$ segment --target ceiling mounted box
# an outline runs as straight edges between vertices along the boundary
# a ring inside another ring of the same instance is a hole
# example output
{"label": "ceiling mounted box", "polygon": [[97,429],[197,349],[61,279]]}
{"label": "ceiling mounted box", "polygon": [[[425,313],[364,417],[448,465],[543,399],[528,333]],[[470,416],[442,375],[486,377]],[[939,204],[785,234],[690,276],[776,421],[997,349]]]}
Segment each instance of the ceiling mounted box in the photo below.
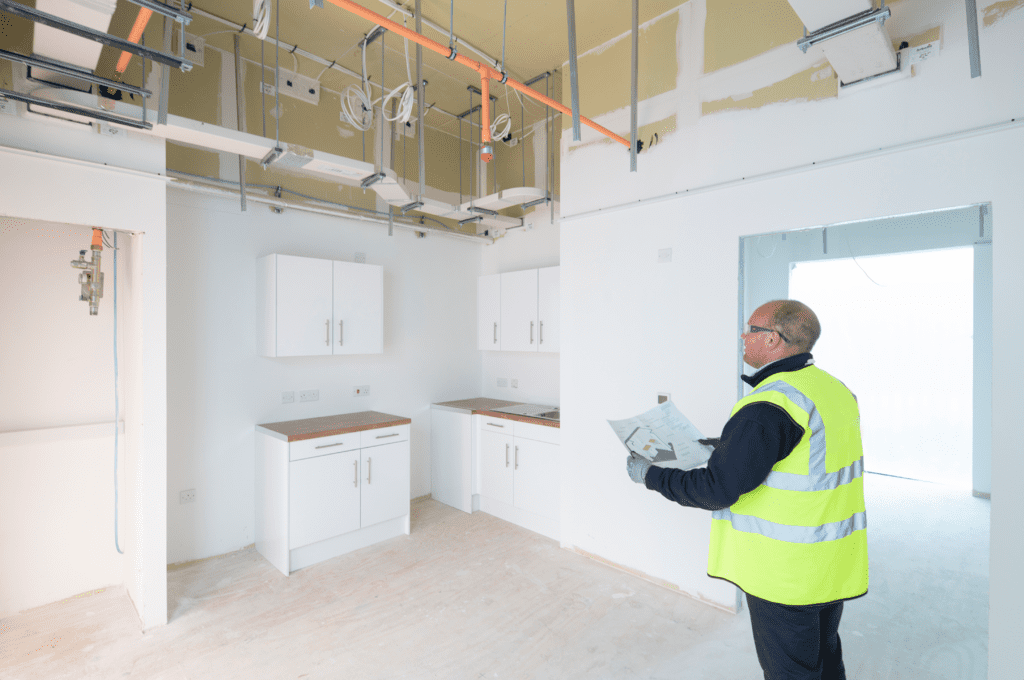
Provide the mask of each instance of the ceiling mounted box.
{"label": "ceiling mounted box", "polygon": [[843,84],[851,84],[869,77],[894,71],[898,68],[896,53],[884,24],[876,22],[832,38],[819,44],[826,57]]}
{"label": "ceiling mounted box", "polygon": [[[38,55],[76,65],[92,72],[97,65],[102,47],[100,43],[64,32],[41,24],[36,24],[34,28],[33,52]],[[37,0],[36,7],[38,11],[57,16],[104,33],[108,31],[111,18],[116,8],[117,0]]]}
{"label": "ceiling mounted box", "polygon": [[790,4],[803,23],[807,31],[812,33],[826,26],[840,21],[846,18],[873,9],[873,4],[871,0],[789,0]]}

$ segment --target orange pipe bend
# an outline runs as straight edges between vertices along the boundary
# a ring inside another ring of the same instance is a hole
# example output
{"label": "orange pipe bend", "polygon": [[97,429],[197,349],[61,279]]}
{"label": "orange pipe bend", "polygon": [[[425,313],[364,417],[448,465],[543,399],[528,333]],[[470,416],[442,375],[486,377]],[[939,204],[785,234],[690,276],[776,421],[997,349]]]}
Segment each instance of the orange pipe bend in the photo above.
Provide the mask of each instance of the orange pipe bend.
{"label": "orange pipe bend", "polygon": [[[365,8],[350,0],[327,0],[332,4],[368,20],[443,56],[449,57],[452,52],[449,48],[383,16]],[[489,104],[489,79],[499,80],[503,79],[503,74],[491,67],[473,60],[457,52],[453,60],[480,73],[482,80],[483,103],[482,107],[483,117],[482,133],[484,142],[490,141]],[[571,109],[509,77],[505,82],[514,89],[567,115],[572,115]],[[628,148],[631,146],[629,141],[587,118],[579,116],[582,123]]]}
{"label": "orange pipe bend", "polygon": [[[129,35],[128,40],[133,43],[138,43],[147,24],[154,11],[140,6],[138,14],[132,29]],[[132,53],[127,51],[122,51],[116,67],[116,73],[123,73],[126,69],[132,57]],[[145,73],[142,78],[145,79]]]}

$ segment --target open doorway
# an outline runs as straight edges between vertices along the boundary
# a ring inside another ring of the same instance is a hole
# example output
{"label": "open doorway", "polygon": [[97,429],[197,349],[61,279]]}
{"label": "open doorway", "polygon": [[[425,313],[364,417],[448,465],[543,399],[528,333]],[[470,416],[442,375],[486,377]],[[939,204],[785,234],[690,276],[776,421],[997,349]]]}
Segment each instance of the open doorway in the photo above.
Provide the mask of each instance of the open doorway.
{"label": "open doorway", "polygon": [[743,238],[740,250],[740,325],[758,305],[773,299],[796,298],[814,309],[822,324],[822,336],[813,351],[816,365],[843,381],[859,397],[865,453],[864,485],[867,509],[870,581],[867,596],[848,603],[840,629],[847,669],[852,677],[945,678],[985,678],[987,666],[991,427],[991,214],[987,205]]}

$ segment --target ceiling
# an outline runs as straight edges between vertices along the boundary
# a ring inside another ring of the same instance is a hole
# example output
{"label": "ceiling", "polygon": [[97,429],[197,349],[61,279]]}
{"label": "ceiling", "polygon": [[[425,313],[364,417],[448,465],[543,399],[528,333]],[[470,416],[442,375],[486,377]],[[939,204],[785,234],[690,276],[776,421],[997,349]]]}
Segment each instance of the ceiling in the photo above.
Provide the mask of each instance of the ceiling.
{"label": "ceiling", "polygon": [[[374,25],[325,1],[325,8],[309,9],[306,0],[293,0],[274,7],[263,59],[273,68],[273,42],[277,29],[273,14],[280,10],[280,40],[357,72],[362,72],[360,42]],[[559,70],[568,58],[566,3],[534,0],[507,0],[506,69],[516,80],[525,81],[546,71]],[[428,81],[426,102],[450,113],[459,114],[471,108],[467,85],[480,86],[478,74],[425,48],[423,77]],[[497,59],[501,60],[504,0],[454,0],[454,26],[457,37]],[[575,0],[577,51],[581,54],[631,30],[631,3],[624,0],[614,3],[597,0]],[[390,32],[384,36],[384,85],[389,88],[406,81],[405,41]],[[192,5],[235,24],[252,26],[252,0],[200,0]],[[206,37],[208,45],[233,51],[232,32],[221,23],[196,15],[187,32]],[[320,77],[323,86],[336,92],[359,81],[335,70],[324,72],[323,65],[298,57],[299,73]],[[422,0],[423,17],[447,28],[452,5],[444,0]],[[681,0],[644,0],[640,5],[641,24],[682,4]],[[367,49],[367,70],[374,84],[381,80],[381,42],[379,38]],[[357,0],[362,6],[401,22],[404,16],[379,0]],[[259,62],[261,42],[250,37],[242,41],[243,57]],[[434,115],[430,123],[456,135],[459,122],[451,117]],[[524,110],[527,125],[544,116],[544,108],[528,101]],[[505,88],[492,82],[492,94],[499,97],[495,114],[507,111]],[[447,46],[448,37],[424,25],[423,34]],[[282,50],[280,67],[293,71],[296,58]],[[520,127],[519,102],[512,93],[514,130]],[[415,78],[415,44],[409,43],[410,67]],[[481,62],[482,57],[464,47],[460,52]],[[412,11],[415,6],[413,0],[396,3]],[[550,93],[555,100],[562,100],[560,88]],[[543,93],[543,80],[534,85]],[[410,28],[414,28],[414,19],[406,18]],[[479,104],[479,97],[474,95],[473,104]]]}

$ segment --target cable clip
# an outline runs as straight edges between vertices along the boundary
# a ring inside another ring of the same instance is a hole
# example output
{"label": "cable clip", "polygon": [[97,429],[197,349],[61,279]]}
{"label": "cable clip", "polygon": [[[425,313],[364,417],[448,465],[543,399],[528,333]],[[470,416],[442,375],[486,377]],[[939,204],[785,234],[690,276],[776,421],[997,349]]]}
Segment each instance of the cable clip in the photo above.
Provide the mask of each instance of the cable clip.
{"label": "cable clip", "polygon": [[297,44],[293,46],[293,48],[290,52],[290,54],[294,54],[297,49],[298,49],[298,45]]}
{"label": "cable clip", "polygon": [[447,57],[448,60],[455,60],[455,59],[457,55],[457,50],[454,44],[450,45],[450,53]]}
{"label": "cable clip", "polygon": [[241,28],[240,28],[238,32],[244,34],[244,33],[247,28],[247,24],[245,23],[244,22]]}
{"label": "cable clip", "polygon": [[501,72],[502,77],[499,83],[501,84],[505,84],[508,78],[508,74],[506,72],[502,71]]}

